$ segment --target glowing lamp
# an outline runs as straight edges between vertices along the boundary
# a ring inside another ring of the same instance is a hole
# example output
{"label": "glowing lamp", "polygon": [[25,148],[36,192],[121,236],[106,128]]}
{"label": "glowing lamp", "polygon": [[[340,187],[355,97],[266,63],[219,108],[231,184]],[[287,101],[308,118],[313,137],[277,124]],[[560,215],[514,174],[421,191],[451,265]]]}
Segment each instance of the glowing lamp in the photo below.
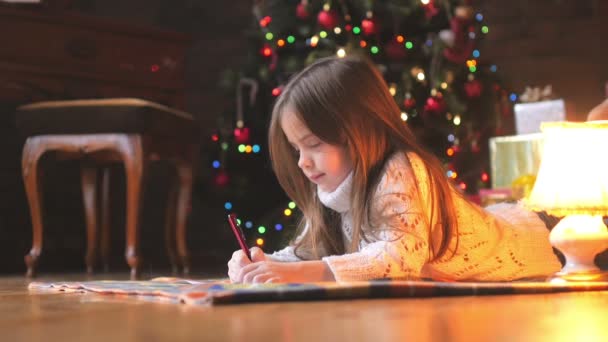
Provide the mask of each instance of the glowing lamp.
{"label": "glowing lamp", "polygon": [[594,121],[590,122],[556,122],[544,123],[540,126],[544,136],[544,148],[535,184],[528,198],[524,200],[525,205],[535,210],[544,211],[552,215],[563,217],[550,233],[550,243],[564,254],[566,261],[565,267],[552,278],[569,281],[600,280],[608,279],[607,273],[601,271],[594,263],[594,256],[608,248],[608,230],[601,217],[608,215],[608,159],[605,154],[608,149],[608,121]]}

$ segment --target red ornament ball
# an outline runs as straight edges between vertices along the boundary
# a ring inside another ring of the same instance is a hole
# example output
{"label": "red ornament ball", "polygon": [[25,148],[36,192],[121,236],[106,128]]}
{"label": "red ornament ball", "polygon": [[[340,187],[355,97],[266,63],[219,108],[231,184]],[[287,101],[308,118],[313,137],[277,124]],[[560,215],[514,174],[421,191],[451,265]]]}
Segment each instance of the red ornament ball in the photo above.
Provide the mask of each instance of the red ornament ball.
{"label": "red ornament ball", "polygon": [[250,137],[250,131],[248,127],[245,127],[241,128],[235,128],[234,131],[234,136],[235,142],[239,143],[240,144],[246,143],[249,141]]}
{"label": "red ornament ball", "polygon": [[410,110],[415,108],[416,104],[416,100],[412,97],[408,98],[406,98],[403,103],[406,110]]}
{"label": "red ornament ball", "polygon": [[296,8],[296,17],[303,20],[309,18],[310,14],[308,10],[307,6],[302,3],[299,3]]}
{"label": "red ornament ball", "polygon": [[437,96],[432,96],[428,98],[427,97],[426,105],[425,103],[424,110],[425,114],[438,115],[443,113],[446,109],[446,105],[445,101],[443,97]]}
{"label": "red ornament ball", "polygon": [[440,11],[440,10],[432,0],[430,2],[425,5],[423,5],[423,7],[425,14],[426,19],[430,19],[437,15]]}
{"label": "red ornament ball", "polygon": [[371,17],[373,18],[362,20],[361,24],[361,28],[364,35],[366,36],[370,36],[376,34],[379,30],[379,24],[375,17]]}
{"label": "red ornament ball", "polygon": [[229,177],[226,171],[222,170],[216,174],[214,181],[216,185],[220,186],[224,186],[228,184],[229,182]]}
{"label": "red ornament ball", "polygon": [[393,39],[388,42],[384,49],[385,52],[388,58],[392,60],[401,60],[403,59],[408,55],[404,46]]}
{"label": "red ornament ball", "polygon": [[480,97],[483,89],[481,82],[479,80],[473,79],[475,80],[468,81],[464,83],[464,89],[466,96],[470,99],[474,99]]}
{"label": "red ornament ball", "polygon": [[454,41],[453,46],[447,48],[442,52],[445,58],[453,63],[457,64],[464,63],[469,57],[474,49],[475,40],[469,38],[468,33],[472,27],[473,29],[471,20],[464,19],[459,17],[453,17],[450,21],[450,29],[453,33],[454,37]]}
{"label": "red ornament ball", "polygon": [[338,12],[334,10],[331,10],[327,11],[323,10],[317,15],[317,20],[319,24],[322,28],[327,30],[331,30],[338,25],[339,21],[339,17]]}

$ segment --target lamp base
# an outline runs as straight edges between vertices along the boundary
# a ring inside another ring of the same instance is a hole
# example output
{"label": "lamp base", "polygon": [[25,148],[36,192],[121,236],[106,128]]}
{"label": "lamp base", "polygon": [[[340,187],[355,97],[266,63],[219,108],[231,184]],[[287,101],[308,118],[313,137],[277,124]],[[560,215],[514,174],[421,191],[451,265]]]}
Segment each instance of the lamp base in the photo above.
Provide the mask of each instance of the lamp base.
{"label": "lamp base", "polygon": [[552,283],[579,282],[608,282],[608,271],[598,270],[590,270],[592,271],[572,272],[565,272],[561,271],[556,273],[548,278],[547,281]]}
{"label": "lamp base", "polygon": [[593,216],[585,215],[569,215],[562,219],[553,229],[550,234],[550,241],[553,247],[561,251],[565,258],[565,264],[563,268],[552,276],[548,281],[555,282],[577,282],[608,281],[608,271],[602,271],[595,264],[594,260],[597,254],[608,248],[608,230],[600,215]]}

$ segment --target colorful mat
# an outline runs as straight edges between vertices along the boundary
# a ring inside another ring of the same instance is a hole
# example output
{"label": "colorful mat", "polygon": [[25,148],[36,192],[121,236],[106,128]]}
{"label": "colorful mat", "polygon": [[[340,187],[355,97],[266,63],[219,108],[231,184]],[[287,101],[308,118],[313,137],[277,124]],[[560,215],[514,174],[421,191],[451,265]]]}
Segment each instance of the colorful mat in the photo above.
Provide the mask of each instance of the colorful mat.
{"label": "colorful mat", "polygon": [[414,281],[387,280],[341,283],[262,284],[256,285],[232,284],[225,279],[205,280],[193,280],[174,278],[156,278],[148,281],[105,281],[59,282],[49,283],[33,282],[28,285],[31,293],[49,292],[57,293],[81,292],[102,295],[125,296],[145,300],[202,305],[281,301],[301,301],[347,299],[394,298],[494,295],[550,293],[580,291],[608,291],[608,282],[551,283],[547,282],[515,282],[493,283]]}

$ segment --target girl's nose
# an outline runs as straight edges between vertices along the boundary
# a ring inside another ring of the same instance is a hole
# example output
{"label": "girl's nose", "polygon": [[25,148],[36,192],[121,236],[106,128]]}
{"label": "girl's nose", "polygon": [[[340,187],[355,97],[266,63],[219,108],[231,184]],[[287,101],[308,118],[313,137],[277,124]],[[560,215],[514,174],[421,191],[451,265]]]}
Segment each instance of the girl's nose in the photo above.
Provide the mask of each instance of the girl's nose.
{"label": "girl's nose", "polygon": [[307,169],[308,168],[312,165],[312,161],[311,160],[305,153],[301,152],[299,157],[298,164],[299,168],[303,169]]}

